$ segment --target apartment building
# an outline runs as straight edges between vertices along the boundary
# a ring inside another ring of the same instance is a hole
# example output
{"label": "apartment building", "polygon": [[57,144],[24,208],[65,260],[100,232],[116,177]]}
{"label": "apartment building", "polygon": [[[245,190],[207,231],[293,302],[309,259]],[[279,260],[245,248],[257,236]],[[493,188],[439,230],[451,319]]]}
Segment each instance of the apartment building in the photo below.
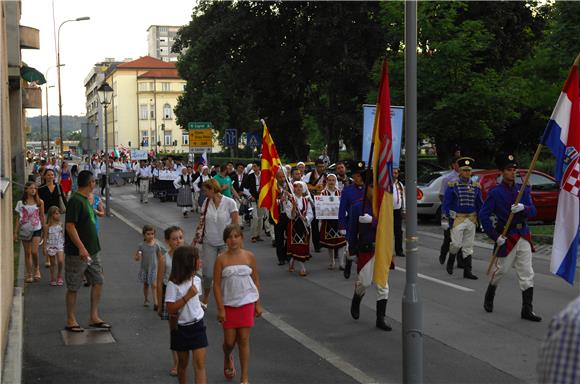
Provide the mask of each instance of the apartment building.
{"label": "apartment building", "polygon": [[[29,108],[41,108],[41,89],[35,85],[24,81],[21,75],[21,49],[40,49],[39,29],[20,25],[21,13],[21,1],[0,1],[0,275],[0,362],[5,361],[9,327],[13,305],[18,308],[22,303],[22,288],[15,289],[15,281],[14,264],[15,258],[13,236],[13,191],[20,191],[26,174],[24,157],[25,139],[25,120],[24,109]],[[4,370],[0,374],[3,378],[1,382],[9,382],[17,373]],[[18,328],[21,324],[22,318],[14,318],[12,326]]]}
{"label": "apartment building", "polygon": [[105,80],[113,89],[113,98],[107,112],[108,137],[109,149],[116,148],[129,148],[180,153],[189,151],[189,144],[187,132],[177,125],[173,110],[176,106],[178,97],[182,95],[186,82],[179,77],[174,62],[166,62],[149,56],[145,56],[133,61],[119,64],[105,74]]}
{"label": "apartment building", "polygon": [[175,37],[178,31],[181,27],[180,26],[152,25],[147,29],[148,37],[148,55],[157,59],[168,62],[177,60],[179,54],[171,52]]}

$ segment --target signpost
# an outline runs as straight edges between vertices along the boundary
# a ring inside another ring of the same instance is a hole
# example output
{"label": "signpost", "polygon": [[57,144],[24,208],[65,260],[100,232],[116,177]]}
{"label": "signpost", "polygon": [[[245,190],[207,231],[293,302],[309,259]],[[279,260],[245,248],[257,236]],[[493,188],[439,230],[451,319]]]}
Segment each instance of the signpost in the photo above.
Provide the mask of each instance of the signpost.
{"label": "signpost", "polygon": [[146,150],[143,150],[131,149],[130,154],[131,152],[131,160],[147,160],[148,158],[148,154]]}
{"label": "signpost", "polygon": [[209,122],[188,122],[189,138],[189,145],[190,153],[202,152],[206,152],[211,153],[213,146],[213,141],[212,124]]}
{"label": "signpost", "polygon": [[260,133],[252,133],[248,132],[246,136],[247,138],[247,145],[255,149],[257,149],[261,144],[261,138]]}
{"label": "signpost", "polygon": [[224,145],[227,146],[236,146],[237,144],[237,130],[235,129],[225,129],[224,138]]}

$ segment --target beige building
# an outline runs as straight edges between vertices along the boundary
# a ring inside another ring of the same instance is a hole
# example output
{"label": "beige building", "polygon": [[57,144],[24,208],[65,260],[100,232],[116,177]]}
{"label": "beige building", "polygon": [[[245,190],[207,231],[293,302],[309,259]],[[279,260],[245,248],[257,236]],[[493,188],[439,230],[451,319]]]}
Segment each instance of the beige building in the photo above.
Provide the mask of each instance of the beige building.
{"label": "beige building", "polygon": [[[13,200],[19,197],[26,175],[24,158],[25,132],[25,123],[24,108],[40,108],[41,100],[41,89],[21,79],[21,49],[39,49],[39,30],[20,25],[21,13],[21,2],[15,1],[0,1],[0,177],[0,323],[0,362],[4,363],[1,373],[3,382],[16,382],[12,379],[19,378],[18,365],[19,357],[6,352],[15,350],[6,346],[22,343],[18,330],[22,328],[22,288],[18,288],[19,284],[14,273],[15,258],[13,236]],[[13,309],[15,314],[21,314],[12,317]]]}
{"label": "beige building", "polygon": [[183,92],[186,82],[179,78],[174,62],[165,62],[149,56],[145,56],[133,61],[120,64],[105,75],[105,80],[114,89],[112,104],[108,107],[107,116],[109,149],[116,148],[128,148],[180,153],[189,151],[189,145],[187,131],[183,131],[176,123],[176,118],[173,110],[177,103],[177,99]]}

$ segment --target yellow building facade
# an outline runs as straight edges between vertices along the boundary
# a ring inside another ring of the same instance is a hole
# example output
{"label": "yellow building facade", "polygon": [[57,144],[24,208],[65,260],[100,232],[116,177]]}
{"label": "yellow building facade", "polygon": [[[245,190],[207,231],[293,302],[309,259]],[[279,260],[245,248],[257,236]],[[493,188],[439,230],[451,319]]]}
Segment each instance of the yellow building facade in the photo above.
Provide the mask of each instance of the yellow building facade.
{"label": "yellow building facade", "polygon": [[148,55],[139,59],[118,65],[105,75],[105,79],[113,89],[113,99],[107,110],[108,142],[108,150],[125,148],[161,152],[185,153],[189,151],[189,144],[186,130],[176,124],[176,118],[173,110],[176,106],[178,97],[183,93],[186,82],[179,78],[174,62],[163,62]]}

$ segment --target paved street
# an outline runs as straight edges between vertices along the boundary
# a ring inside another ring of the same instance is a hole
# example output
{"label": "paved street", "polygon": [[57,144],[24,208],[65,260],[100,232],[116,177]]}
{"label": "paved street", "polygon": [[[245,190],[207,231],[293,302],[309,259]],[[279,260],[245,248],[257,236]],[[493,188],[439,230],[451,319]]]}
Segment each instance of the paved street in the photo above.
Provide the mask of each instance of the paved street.
{"label": "paved street", "polygon": [[[390,297],[386,313],[394,331],[387,333],[375,329],[374,291],[364,297],[360,320],[350,318],[349,309],[354,280],[345,280],[340,272],[327,270],[327,253],[316,254],[308,264],[309,274],[305,279],[287,272],[287,268],[277,266],[274,250],[269,241],[253,244],[247,241],[246,246],[256,254],[262,281],[262,300],[266,312],[252,331],[252,354],[250,380],[255,383],[348,383],[365,382],[402,383],[402,343],[401,320],[405,259],[396,258],[397,269],[390,274]],[[145,222],[157,227],[157,237],[161,240],[163,228],[176,223],[185,229],[187,244],[191,241],[198,215],[184,219],[174,202],[163,203],[151,198],[149,205],[140,205],[133,186],[112,188],[113,217],[101,220],[102,256],[106,277],[101,309],[102,317],[113,324],[112,334],[116,342],[112,344],[65,346],[60,332],[65,323],[64,288],[49,287],[46,271],[41,283],[27,286],[25,292],[25,335],[23,377],[25,383],[176,383],[176,379],[169,376],[170,361],[168,328],[150,309],[142,307],[142,289],[137,279],[138,265],[132,258],[136,245],[141,241],[140,228]],[[478,281],[464,280],[459,272],[450,277],[438,263],[439,231],[432,226],[420,226],[419,286],[423,307],[424,379],[426,383],[534,383],[538,347],[545,334],[550,318],[577,295],[579,291],[549,273],[548,253],[542,252],[535,260],[535,311],[545,318],[541,324],[520,320],[521,294],[513,271],[498,287],[494,314],[483,312],[482,303],[487,281],[484,277],[490,255],[489,248],[475,247],[474,273],[480,277]],[[221,347],[222,331],[216,320],[214,300],[205,316],[210,345],[207,357],[208,382],[224,382]],[[86,327],[88,312],[88,289],[82,288],[77,311],[80,324]]]}

